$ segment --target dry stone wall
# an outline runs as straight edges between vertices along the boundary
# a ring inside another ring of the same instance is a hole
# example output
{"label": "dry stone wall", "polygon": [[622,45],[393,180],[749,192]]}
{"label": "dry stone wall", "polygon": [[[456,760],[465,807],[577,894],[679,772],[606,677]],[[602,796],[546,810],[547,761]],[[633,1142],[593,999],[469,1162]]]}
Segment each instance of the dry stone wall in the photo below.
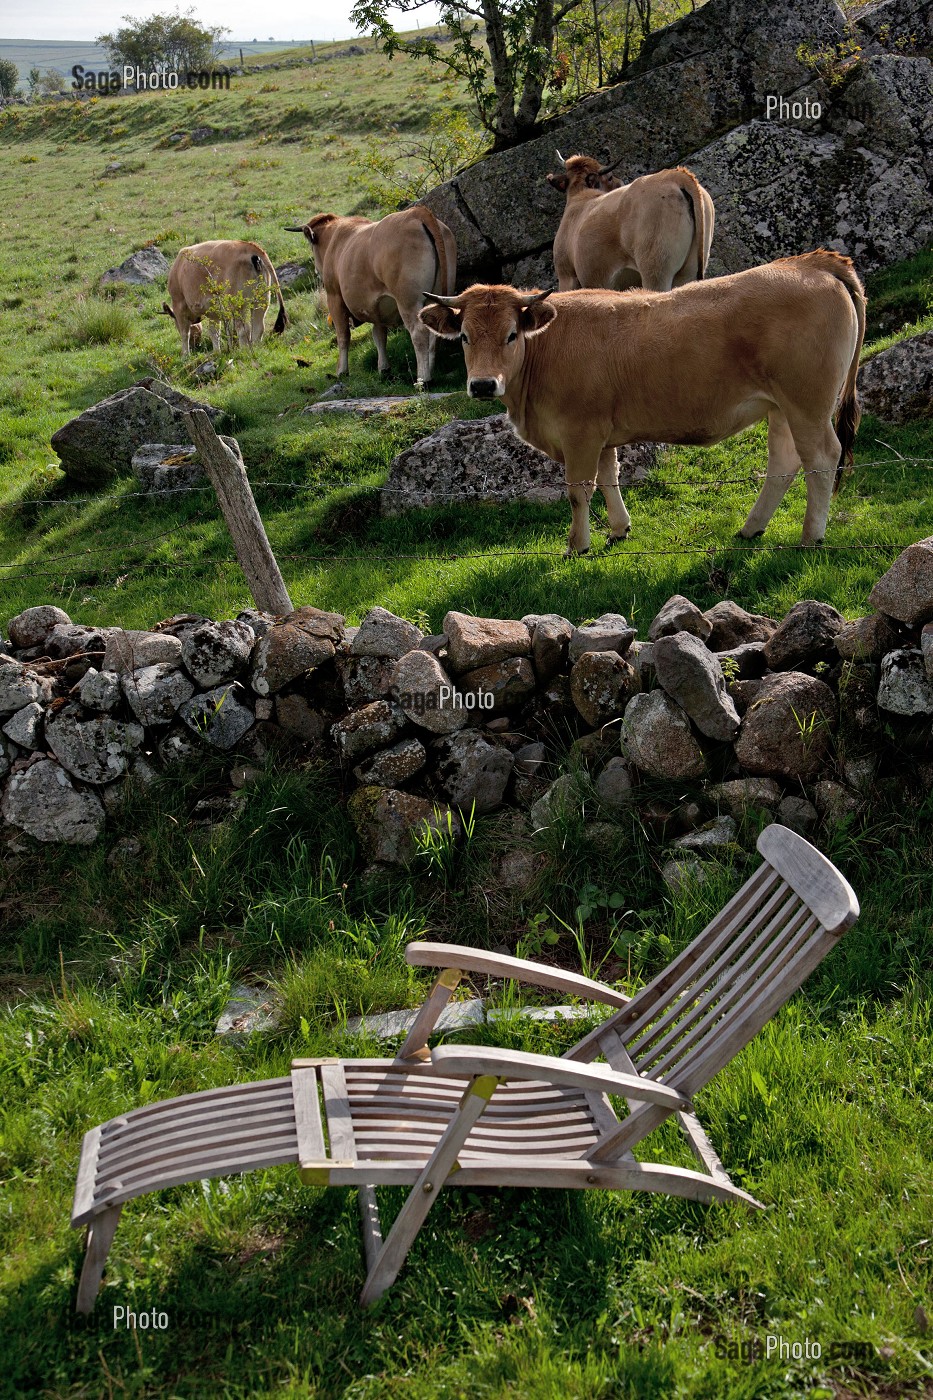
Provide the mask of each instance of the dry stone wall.
{"label": "dry stone wall", "polygon": [[[763,809],[799,831],[857,814],[878,785],[933,787],[933,536],[907,548],[873,587],[871,615],[848,621],[827,603],[803,599],[782,620],[751,614],[727,599],[704,611],[680,595],[667,600],[641,640],[623,614],[611,613],[578,625],[556,614],[490,620],[451,610],[440,635],[426,636],[412,623],[377,606],[355,627],[338,614],[306,605],[281,618],[248,609],[229,621],[182,613],[142,631],[76,624],[57,606],[32,607],[11,620],[0,654],[0,822],[3,840],[89,844],[99,839],[132,784],[147,785],[204,750],[229,756],[231,793],[272,753],[284,762],[311,751],[338,767],[365,861],[392,866],[409,862],[423,826],[459,834],[465,820],[511,805],[531,832],[558,821],[570,806],[584,801],[596,841],[605,822],[632,804],[681,849],[671,874],[735,839],[737,820],[748,807]],[[588,769],[588,796],[582,798],[578,771]]]}

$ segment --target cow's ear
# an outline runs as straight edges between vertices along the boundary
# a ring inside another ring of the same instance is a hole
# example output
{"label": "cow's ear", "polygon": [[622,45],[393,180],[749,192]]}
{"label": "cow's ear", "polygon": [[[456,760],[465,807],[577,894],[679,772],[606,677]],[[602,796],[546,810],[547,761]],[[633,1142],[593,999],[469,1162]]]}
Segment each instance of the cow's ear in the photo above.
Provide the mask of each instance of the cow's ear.
{"label": "cow's ear", "polygon": [[536,301],[527,306],[522,308],[519,319],[521,328],[526,337],[538,334],[544,331],[557,314],[556,308],[547,301]]}
{"label": "cow's ear", "polygon": [[556,190],[561,193],[565,193],[569,184],[569,176],[565,173],[560,173],[556,174],[548,174],[546,177],[548,183]]}
{"label": "cow's ear", "polygon": [[462,315],[461,310],[436,303],[429,303],[420,310],[419,319],[435,334],[445,338],[458,339],[461,333]]}
{"label": "cow's ear", "polygon": [[586,176],[585,182],[587,187],[591,189],[598,189],[602,188],[603,183],[598,175],[594,173],[591,173]]}

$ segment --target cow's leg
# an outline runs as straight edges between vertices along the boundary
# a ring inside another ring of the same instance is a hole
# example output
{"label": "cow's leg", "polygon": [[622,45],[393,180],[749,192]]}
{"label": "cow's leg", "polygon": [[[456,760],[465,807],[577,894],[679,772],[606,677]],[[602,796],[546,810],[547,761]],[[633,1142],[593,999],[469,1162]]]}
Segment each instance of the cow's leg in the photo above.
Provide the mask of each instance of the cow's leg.
{"label": "cow's leg", "polygon": [[739,533],[741,537],[752,538],[763,533],[797,473],[800,463],[797,446],[786,417],[779,409],[774,408],[769,415],[768,440],[768,460],[766,477],[755,503]]}
{"label": "cow's leg", "polygon": [[619,466],[617,452],[614,447],[605,447],[600,455],[597,470],[597,483],[604,497],[610,526],[609,545],[613,544],[623,539],[628,535],[631,524],[630,517],[621,496],[619,486]]}
{"label": "cow's leg", "polygon": [[841,444],[829,420],[819,425],[792,423],[792,433],[805,470],[807,502],[801,537],[802,545],[819,545],[824,538],[838,465],[841,453]]}
{"label": "cow's leg", "polygon": [[339,352],[337,374],[339,378],[348,373],[349,365],[348,357],[350,341],[350,326],[348,310],[339,294],[328,294],[327,300],[328,312],[334,328]]}
{"label": "cow's leg", "polygon": [[206,320],[202,323],[207,326],[207,332],[213,349],[216,354],[221,350],[221,336],[222,332],[220,323],[212,320]]}
{"label": "cow's leg", "polygon": [[578,447],[571,453],[565,454],[565,476],[572,513],[572,522],[565,557],[588,552],[590,544],[589,505],[595,488],[600,458],[603,448],[601,444],[595,447]]}
{"label": "cow's leg", "polygon": [[264,335],[265,323],[265,308],[259,307],[254,307],[250,314],[250,325],[249,344],[256,344],[260,343]]}
{"label": "cow's leg", "polygon": [[408,304],[397,303],[399,314],[410,336],[416,356],[416,380],[427,386],[433,376],[437,339],[419,319],[419,313],[422,303],[420,296],[416,303]]}
{"label": "cow's leg", "polygon": [[382,376],[387,376],[390,368],[387,353],[387,340],[388,328],[380,322],[376,321],[372,325],[372,335],[377,351],[377,371]]}

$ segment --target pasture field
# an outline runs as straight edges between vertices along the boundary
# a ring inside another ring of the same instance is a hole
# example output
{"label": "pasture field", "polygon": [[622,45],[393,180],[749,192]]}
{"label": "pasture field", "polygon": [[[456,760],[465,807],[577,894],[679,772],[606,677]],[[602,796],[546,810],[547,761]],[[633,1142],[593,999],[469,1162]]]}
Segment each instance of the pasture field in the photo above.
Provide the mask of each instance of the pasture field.
{"label": "pasture field", "polygon": [[[289,1169],[171,1191],[127,1208],[95,1315],[86,1321],[71,1314],[81,1243],[67,1223],[81,1136],[88,1126],[148,1100],[286,1071],[293,1054],[384,1053],[345,1027],[351,1015],[417,1003],[428,983],[402,961],[405,941],[426,937],[514,947],[635,987],[690,939],[749,871],[741,850],[708,884],[671,895],[658,876],[658,845],[634,817],[619,818],[611,855],[589,849],[576,816],[537,846],[503,814],[482,819],[462,849],[421,856],[407,875],[361,884],[352,830],[331,775],[314,766],[263,773],[231,820],[192,824],[195,802],[224,790],[228,763],[212,760],[133,799],[94,849],[5,850],[0,865],[0,1201],[1,1395],[449,1400],[721,1400],[933,1396],[933,1014],[933,797],[910,784],[910,756],[873,796],[866,815],[819,838],[859,892],[863,917],[775,1023],[700,1097],[699,1112],[734,1179],[769,1203],[760,1215],[663,1199],[514,1191],[455,1193],[437,1204],[395,1288],[365,1317],[355,1307],[363,1273],[352,1193],[304,1188]],[[210,493],[141,500],[124,477],[99,493],[73,491],[50,464],[49,435],[74,412],[152,372],[221,406],[242,450],[292,598],[359,618],[377,601],[435,631],[449,607],[504,617],[553,610],[579,620],[618,609],[644,628],[674,591],[707,606],[726,594],[752,610],[781,615],[797,598],[817,597],[859,616],[872,584],[902,546],[930,533],[933,428],[862,422],[855,470],[834,505],[824,550],[798,550],[803,488],[794,486],[762,543],[736,543],[765,455],[758,430],[715,449],[670,452],[650,481],[626,492],[634,534],[616,551],[563,561],[568,506],[450,507],[383,520],[377,494],[393,454],[448,418],[486,411],[465,399],[460,351],[443,351],[438,383],[450,400],[420,402],[389,420],[309,419],[300,410],[329,384],[337,353],[313,290],[285,293],[292,326],[254,351],[220,356],[220,374],[200,382],[182,361],[160,287],[100,297],[97,276],[151,239],[167,252],[206,237],[256,237],[278,263],[305,250],[283,227],[316,212],[367,209],[360,167],[373,143],[409,149],[435,111],[464,99],[426,69],[372,55],[239,80],[231,93],[5,110],[0,121],[0,624],[27,605],[55,601],[77,621],[144,626],[180,610],[230,617],[250,600]],[[933,252],[882,275],[871,285],[873,345],[932,322]],[[245,978],[280,1002],[277,1028],[236,1043],[213,1034],[232,984]],[[349,392],[409,392],[414,354],[401,332],[390,338],[391,381],[378,381],[368,328],[354,332]],[[560,1049],[582,1030],[507,1022],[496,1038],[528,1050]],[[537,875],[525,891],[505,890],[494,873],[504,847],[527,844]],[[115,1331],[113,1305],[167,1312],[167,1331]],[[822,1344],[823,1358],[783,1363],[765,1355],[767,1335]],[[673,1135],[660,1134],[644,1155],[682,1157]],[[216,134],[201,145],[167,138],[209,123]],[[404,1197],[388,1191],[386,1221]]]}

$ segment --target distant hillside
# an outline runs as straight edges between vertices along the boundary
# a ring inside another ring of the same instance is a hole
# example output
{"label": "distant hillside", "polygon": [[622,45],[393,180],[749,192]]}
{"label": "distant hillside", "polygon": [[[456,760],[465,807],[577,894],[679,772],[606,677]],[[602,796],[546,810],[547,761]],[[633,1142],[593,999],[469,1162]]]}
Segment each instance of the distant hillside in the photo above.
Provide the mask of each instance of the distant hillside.
{"label": "distant hillside", "polygon": [[[67,76],[76,63],[93,72],[110,68],[106,51],[91,41],[73,40],[57,41],[8,39],[0,38],[0,58],[10,59],[17,64],[21,80],[25,83],[30,69],[35,66],[44,71],[54,67]],[[238,62],[240,49],[247,62],[251,56],[273,52],[286,52],[292,47],[308,46],[308,39],[289,41],[268,39],[263,41],[231,41],[221,49],[221,58],[231,62]],[[320,42],[332,41],[335,36],[329,35]]]}

